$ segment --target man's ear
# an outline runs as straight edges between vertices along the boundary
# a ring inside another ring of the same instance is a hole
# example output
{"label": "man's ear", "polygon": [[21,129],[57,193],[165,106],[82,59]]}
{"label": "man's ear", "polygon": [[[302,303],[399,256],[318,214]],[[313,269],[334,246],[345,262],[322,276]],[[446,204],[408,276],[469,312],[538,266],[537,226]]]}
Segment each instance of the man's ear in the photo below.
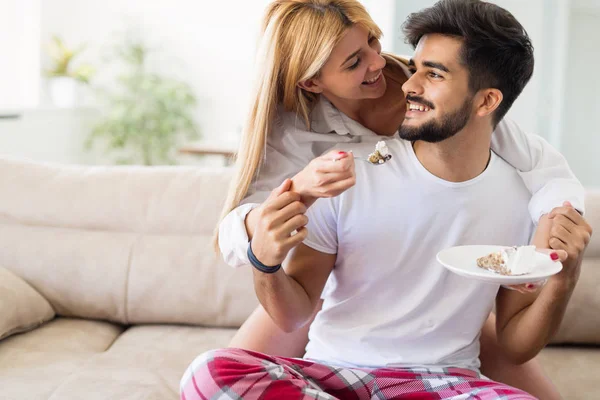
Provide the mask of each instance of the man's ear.
{"label": "man's ear", "polygon": [[317,79],[312,78],[314,79],[309,79],[298,83],[298,86],[303,89],[309,92],[316,93],[322,93],[323,89]]}
{"label": "man's ear", "polygon": [[501,103],[503,99],[503,95],[501,91],[494,88],[487,89],[481,90],[477,97],[477,116],[484,117],[494,112],[498,108]]}

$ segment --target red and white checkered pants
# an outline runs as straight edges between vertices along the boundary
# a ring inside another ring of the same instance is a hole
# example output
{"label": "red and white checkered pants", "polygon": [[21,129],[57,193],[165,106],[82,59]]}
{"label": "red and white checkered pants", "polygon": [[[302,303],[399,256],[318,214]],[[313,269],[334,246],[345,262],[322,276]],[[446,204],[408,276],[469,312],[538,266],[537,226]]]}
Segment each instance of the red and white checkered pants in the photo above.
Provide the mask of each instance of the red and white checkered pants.
{"label": "red and white checkered pants", "polygon": [[240,349],[222,349],[207,352],[196,358],[186,371],[181,381],[180,391],[182,400],[247,399],[275,400],[318,399],[326,400],[335,399],[349,400],[368,399],[476,399],[480,400],[503,399],[509,400],[536,399],[532,396],[512,387],[483,378],[474,371],[458,368],[430,369],[380,368],[376,369],[362,368],[343,368],[326,365],[307,360],[270,356]]}

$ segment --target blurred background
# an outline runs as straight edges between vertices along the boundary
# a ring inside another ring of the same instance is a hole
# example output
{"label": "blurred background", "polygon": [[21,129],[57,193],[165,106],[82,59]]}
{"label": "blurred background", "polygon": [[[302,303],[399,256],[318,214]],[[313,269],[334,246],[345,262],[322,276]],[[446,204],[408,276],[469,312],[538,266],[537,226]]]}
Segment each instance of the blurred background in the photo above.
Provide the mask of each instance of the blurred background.
{"label": "blurred background", "polygon": [[[216,165],[225,163],[239,142],[253,71],[255,45],[264,9],[270,0],[195,1],[187,0],[0,0],[0,153],[44,161],[84,164],[169,164]],[[600,124],[600,80],[596,71],[600,62],[600,0],[493,0],[510,11],[523,23],[532,38],[536,53],[536,69],[533,79],[508,114],[529,132],[543,136],[566,156],[572,168],[584,185],[600,187],[600,136],[597,131]],[[435,0],[363,0],[365,5],[384,32],[382,43],[384,50],[410,56],[412,50],[404,42],[400,27],[408,14],[433,4]]]}

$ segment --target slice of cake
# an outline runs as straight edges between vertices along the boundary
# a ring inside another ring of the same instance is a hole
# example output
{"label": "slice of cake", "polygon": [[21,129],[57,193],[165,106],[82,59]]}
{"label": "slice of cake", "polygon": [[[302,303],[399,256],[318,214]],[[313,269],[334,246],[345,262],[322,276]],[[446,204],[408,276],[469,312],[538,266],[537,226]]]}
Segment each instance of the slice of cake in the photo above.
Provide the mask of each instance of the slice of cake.
{"label": "slice of cake", "polygon": [[531,272],[535,265],[535,246],[521,246],[519,247],[510,247],[500,252],[496,252],[477,259],[477,265],[481,268],[495,272],[502,275],[523,275]]}
{"label": "slice of cake", "polygon": [[368,161],[374,164],[382,164],[391,159],[392,157],[385,141],[379,141],[376,145],[375,151],[368,156]]}

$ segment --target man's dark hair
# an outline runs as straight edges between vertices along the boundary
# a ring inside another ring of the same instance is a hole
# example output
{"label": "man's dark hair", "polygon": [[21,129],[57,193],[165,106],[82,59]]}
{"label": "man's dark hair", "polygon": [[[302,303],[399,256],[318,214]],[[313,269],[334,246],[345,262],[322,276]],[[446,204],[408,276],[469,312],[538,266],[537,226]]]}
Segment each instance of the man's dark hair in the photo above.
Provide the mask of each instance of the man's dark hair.
{"label": "man's dark hair", "polygon": [[496,88],[502,92],[503,100],[493,116],[494,126],[503,118],[532,76],[534,65],[533,47],[527,32],[511,13],[496,5],[477,0],[441,0],[431,7],[410,15],[403,25],[406,41],[415,48],[422,37],[428,34],[440,34],[462,38],[463,42],[460,61],[466,66],[469,73],[469,88],[474,92],[486,88]]}

